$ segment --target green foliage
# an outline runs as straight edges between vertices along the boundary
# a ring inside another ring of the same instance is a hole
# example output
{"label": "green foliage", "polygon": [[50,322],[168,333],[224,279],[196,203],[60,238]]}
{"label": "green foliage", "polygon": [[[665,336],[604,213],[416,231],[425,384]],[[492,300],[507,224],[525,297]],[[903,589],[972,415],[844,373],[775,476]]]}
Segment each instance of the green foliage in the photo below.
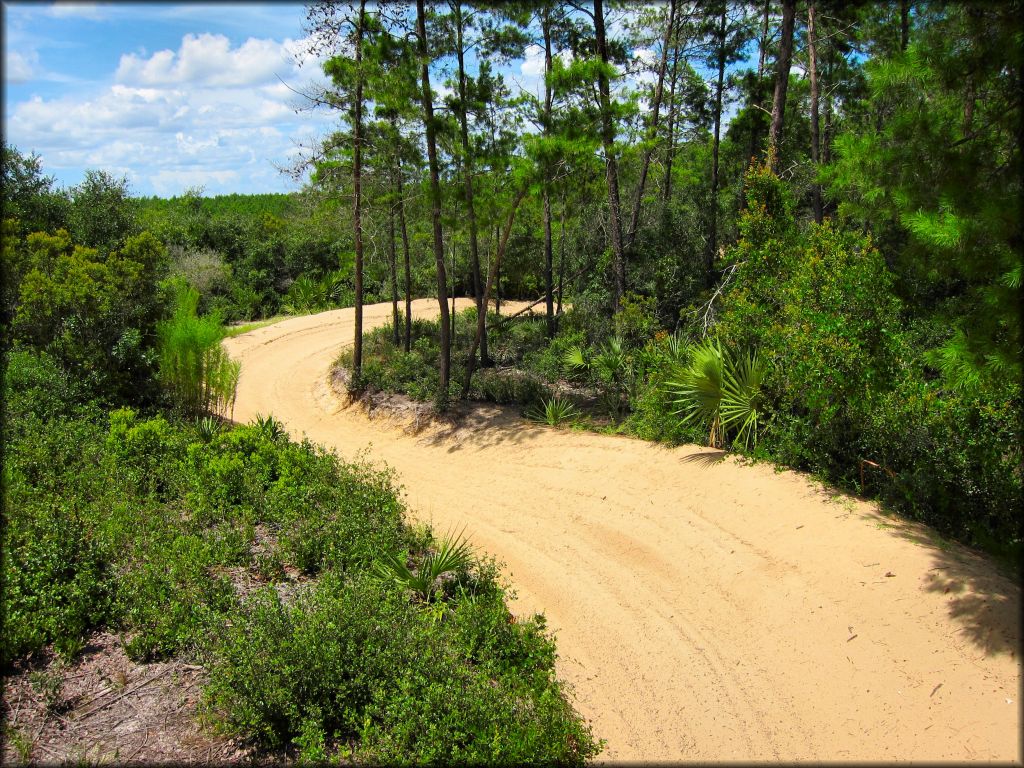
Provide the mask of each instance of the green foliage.
{"label": "green foliage", "polygon": [[212,416],[206,416],[204,417],[197,417],[196,422],[197,431],[201,439],[205,442],[209,442],[217,436],[221,430],[222,422]]}
{"label": "green foliage", "polygon": [[535,407],[550,396],[549,389],[539,377],[529,372],[518,370],[485,369],[475,373],[473,392],[485,401],[508,405],[517,404],[525,408]]}
{"label": "green foliage", "polygon": [[130,197],[126,178],[116,179],[106,171],[86,170],[84,181],[70,190],[71,205],[68,214],[69,228],[76,243],[107,253],[116,249],[130,236],[138,231],[136,201]]}
{"label": "green foliage", "polygon": [[165,267],[163,247],[148,233],[128,238],[121,250],[105,256],[93,249],[75,245],[66,231],[60,230],[53,234],[33,233],[18,247],[21,276],[17,306],[11,330],[16,341],[48,351],[68,372],[73,372],[89,389],[113,401],[143,397],[152,373],[153,358],[151,340],[162,303],[155,281]]}
{"label": "green foliage", "polygon": [[0,181],[3,191],[3,217],[15,221],[13,236],[42,231],[54,231],[67,226],[68,199],[53,188],[55,178],[43,175],[40,156],[35,153],[25,156],[15,147],[4,142],[0,151]]}
{"label": "green foliage", "polygon": [[873,59],[865,65],[870,96],[865,111],[873,125],[854,124],[836,140],[837,161],[824,176],[840,203],[840,213],[874,232],[897,276],[897,289],[911,311],[920,316],[941,315],[947,330],[936,342],[930,358],[953,388],[978,387],[982,378],[1021,378],[1021,308],[1020,271],[1022,154],[1019,138],[1022,51],[1018,3],[977,6],[952,4],[930,7],[916,20],[919,31],[907,47]]}
{"label": "green foliage", "polygon": [[[380,327],[364,335],[363,384],[371,390],[405,394],[419,401],[437,401],[437,367],[439,363],[438,322],[415,320],[412,325],[411,351],[406,353],[394,345],[392,329],[388,326]],[[536,354],[547,345],[543,318],[532,318],[507,326],[500,335],[492,330],[489,343],[492,356],[501,366],[474,370],[469,396],[501,404],[515,404],[528,408],[551,396],[549,389],[537,375],[520,367],[525,365],[525,359]],[[456,333],[453,338],[451,398],[456,396],[464,371],[465,360],[475,329],[475,310],[470,308],[457,318]],[[351,351],[345,351],[337,363],[348,367],[351,363]]]}
{"label": "green foliage", "polygon": [[198,415],[206,413],[227,415],[233,408],[241,364],[229,359],[221,344],[226,332],[217,314],[200,317],[196,315],[199,299],[199,292],[187,285],[178,285],[175,308],[171,319],[160,324],[158,330],[160,341],[160,378],[178,408],[188,415]]}
{"label": "green foliage", "polygon": [[255,418],[253,424],[264,437],[273,442],[277,442],[286,436],[286,431],[282,423],[272,415],[265,416],[261,414],[257,413]]}
{"label": "green foliage", "polygon": [[336,750],[339,743],[358,743],[356,757],[370,762],[565,763],[579,764],[598,751],[592,736],[573,715],[553,678],[552,647],[536,625],[510,626],[501,593],[484,573],[475,593],[458,599],[440,623],[376,579],[326,576],[287,606],[273,590],[265,590],[227,617],[213,637],[209,648],[210,682],[206,690],[207,709],[235,731],[252,733],[267,745],[296,744],[313,753]]}
{"label": "green foliage", "polygon": [[749,447],[756,444],[759,425],[762,419],[764,406],[761,390],[765,369],[756,352],[736,353],[722,347],[718,340],[706,339],[703,343],[693,348],[688,362],[680,366],[676,379],[666,383],[666,387],[674,396],[677,413],[685,412],[684,423],[697,422],[708,431],[708,443],[713,447],[724,446],[726,434],[735,427],[733,440]]}
{"label": "green foliage", "polygon": [[882,472],[866,474],[867,491],[877,493],[894,508],[936,527],[942,533],[1010,557],[1011,562],[1020,556],[1024,530],[1018,511],[1024,501],[1020,384],[1006,379],[998,387],[987,383],[968,391],[948,389],[926,380],[915,365],[905,369],[893,388],[874,399],[865,419],[862,451],[865,457],[895,472],[892,479]]}
{"label": "green foliage", "polygon": [[716,329],[723,342],[736,348],[756,349],[768,368],[763,385],[765,404],[775,416],[765,436],[778,459],[802,468],[832,468],[852,478],[859,458],[853,454],[860,416],[868,407],[869,392],[885,387],[893,374],[894,356],[891,340],[900,327],[899,304],[891,292],[893,277],[868,238],[837,228],[829,222],[800,232],[790,217],[791,205],[785,188],[767,169],[755,167],[749,172],[749,206],[739,226],[743,237],[727,256],[735,266],[735,280],[723,296]]}
{"label": "green foliage", "polygon": [[448,575],[456,575],[471,568],[473,561],[472,547],[460,534],[455,536],[448,535],[438,543],[436,549],[422,556],[414,572],[409,567],[404,553],[388,552],[380,554],[374,563],[373,572],[380,580],[394,582],[403,589],[412,591],[420,600],[429,603],[435,595],[435,590],[438,580]]}
{"label": "green foliage", "polygon": [[544,401],[542,406],[537,406],[526,414],[532,420],[552,426],[558,426],[573,417],[575,413],[575,407],[571,402],[557,396]]}

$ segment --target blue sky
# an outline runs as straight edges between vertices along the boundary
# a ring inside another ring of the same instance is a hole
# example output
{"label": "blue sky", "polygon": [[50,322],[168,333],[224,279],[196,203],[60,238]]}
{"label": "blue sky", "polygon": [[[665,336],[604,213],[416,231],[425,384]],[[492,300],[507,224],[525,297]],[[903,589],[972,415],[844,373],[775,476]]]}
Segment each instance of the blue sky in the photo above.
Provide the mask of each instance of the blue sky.
{"label": "blue sky", "polygon": [[4,136],[21,151],[41,154],[44,170],[65,187],[79,183],[87,168],[101,168],[127,178],[134,194],[170,196],[199,185],[208,193],[290,191],[297,185],[274,167],[288,164],[298,146],[328,132],[338,119],[327,112],[295,112],[301,100],[280,81],[297,88],[322,78],[319,61],[303,54],[304,7],[298,3],[66,4],[4,2]]}
{"label": "blue sky", "polygon": [[[337,116],[323,110],[295,110],[303,101],[292,91],[323,79],[319,61],[308,54],[304,41],[305,7],[299,3],[197,3],[173,4],[4,2],[4,138],[23,152],[41,155],[44,171],[64,187],[80,183],[86,169],[103,169],[128,179],[133,194],[171,196],[199,186],[208,194],[294,191],[299,185],[277,169],[292,162],[302,146],[310,145],[337,126]],[[537,92],[543,67],[539,47],[528,51],[526,59],[502,68],[520,86]]]}

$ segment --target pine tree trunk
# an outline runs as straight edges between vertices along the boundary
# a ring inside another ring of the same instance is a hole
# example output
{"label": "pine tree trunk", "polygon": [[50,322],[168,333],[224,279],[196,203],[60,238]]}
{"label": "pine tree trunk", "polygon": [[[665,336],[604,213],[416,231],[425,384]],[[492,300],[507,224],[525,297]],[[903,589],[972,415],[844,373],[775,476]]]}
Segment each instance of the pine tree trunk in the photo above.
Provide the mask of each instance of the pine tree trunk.
{"label": "pine tree trunk", "polygon": [[559,251],[560,249],[559,264],[558,291],[557,314],[560,318],[562,311],[564,284],[565,254],[565,191],[563,185],[560,210],[560,240]]}
{"label": "pine tree trunk", "polygon": [[429,75],[429,59],[424,0],[417,0],[417,23],[418,51],[421,67],[422,99],[428,158],[432,212],[433,247],[436,267],[438,298],[440,313],[439,326],[440,340],[438,404],[443,407],[447,405],[450,374],[451,343],[447,297],[447,280],[441,219],[441,195],[436,140],[436,128],[434,120],[431,89]]}
{"label": "pine tree trunk", "polygon": [[[808,17],[807,36],[810,88],[810,108],[811,158],[816,177],[820,169],[819,102],[820,89],[817,72],[817,44],[815,36],[815,21],[816,9],[814,0],[808,4]],[[813,212],[816,223],[821,224],[823,219],[821,185],[816,180],[812,186]]]}
{"label": "pine tree trunk", "polygon": [[669,46],[675,24],[676,0],[669,0],[669,18],[662,42],[663,46],[649,125],[645,138],[648,145],[644,148],[638,182],[634,194],[631,215],[624,246],[627,251],[632,247],[638,228],[641,203],[658,128],[668,57]]}
{"label": "pine tree trunk", "polygon": [[[486,307],[483,303],[483,290],[479,258],[478,237],[473,185],[474,163],[468,135],[468,99],[464,57],[462,8],[460,0],[451,0],[451,5],[456,21],[456,36],[460,106],[459,112],[460,135],[463,154],[464,186],[467,208],[469,235],[470,264],[474,289],[475,304],[478,315],[482,314],[486,323]],[[487,349],[487,339],[485,332],[480,347],[481,366],[491,365]]]}
{"label": "pine tree trunk", "polygon": [[389,206],[388,220],[389,230],[388,235],[389,265],[393,320],[392,329],[392,340],[396,349],[400,344],[399,315],[399,299],[397,273],[397,260],[395,216],[395,203]]}
{"label": "pine tree trunk", "polygon": [[717,35],[718,47],[718,66],[715,99],[712,173],[711,188],[711,202],[709,216],[709,226],[704,268],[705,285],[711,288],[714,284],[714,263],[717,247],[718,208],[720,133],[726,57],[726,6],[723,2]]}
{"label": "pine tree trunk", "polygon": [[679,56],[677,52],[673,59],[670,81],[669,110],[667,128],[667,145],[666,149],[663,191],[663,205],[667,206],[671,198],[672,186],[672,166],[674,157],[676,124],[676,93],[678,73]]}
{"label": "pine tree trunk", "polygon": [[[550,168],[544,168],[543,202],[545,273],[545,287],[547,331],[548,338],[553,338],[555,334],[555,318],[553,298],[553,254],[550,191]],[[550,7],[545,7],[542,16],[542,31],[544,40],[545,60],[545,92],[543,126],[544,137],[550,136],[552,114],[552,88],[549,80],[552,69]]]}
{"label": "pine tree trunk", "polygon": [[909,12],[910,0],[900,0],[900,48],[901,52],[906,52],[909,41]]}
{"label": "pine tree trunk", "polygon": [[352,388],[361,388],[363,308],[363,260],[361,180],[362,174],[362,119],[363,97],[362,52],[362,39],[365,22],[365,0],[361,0],[355,37],[356,92],[353,107],[353,211],[355,260],[354,273],[354,331]]}
{"label": "pine tree trunk", "polygon": [[784,126],[784,117],[792,55],[796,0],[783,0],[782,36],[776,70],[774,95],[768,149],[772,171],[778,175],[780,166],[781,144]]}
{"label": "pine tree trunk", "polygon": [[[757,76],[753,98],[754,110],[748,150],[749,163],[753,163],[759,154],[764,124],[763,110],[764,106],[764,86],[763,82],[767,52],[771,0],[765,0],[763,11],[761,32],[758,42],[759,50]],[[741,212],[746,210],[747,203],[745,191],[741,189],[739,199],[739,208]]]}
{"label": "pine tree trunk", "polygon": [[[825,110],[821,152],[822,165],[829,166],[831,162],[831,150],[833,127],[832,122],[833,106],[831,89],[826,88],[825,103]],[[831,83],[832,71],[832,61],[830,56],[826,61],[825,79],[826,85]]]}
{"label": "pine tree trunk", "polygon": [[403,246],[404,273],[405,313],[403,348],[407,354],[411,348],[411,264],[409,243],[404,204],[404,190],[401,161],[399,159],[396,177],[397,183],[399,223]]}
{"label": "pine tree trunk", "polygon": [[[600,105],[602,142],[605,158],[606,180],[608,189],[610,222],[613,256],[614,283],[613,300],[613,311],[618,311],[625,291],[626,274],[617,161],[614,148],[615,134],[611,110],[610,86],[607,74],[603,68],[599,73],[598,82]],[[598,54],[602,64],[606,66],[610,63],[606,39],[603,9],[603,0],[594,0],[595,36]]]}

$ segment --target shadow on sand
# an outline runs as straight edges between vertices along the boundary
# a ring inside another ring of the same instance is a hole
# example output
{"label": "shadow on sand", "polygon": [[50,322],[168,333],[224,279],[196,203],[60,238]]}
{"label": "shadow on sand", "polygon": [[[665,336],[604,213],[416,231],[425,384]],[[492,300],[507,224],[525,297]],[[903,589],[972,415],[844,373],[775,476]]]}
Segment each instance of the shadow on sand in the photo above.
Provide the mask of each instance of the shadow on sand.
{"label": "shadow on sand", "polygon": [[723,450],[709,449],[711,450],[700,450],[697,452],[686,455],[680,460],[684,463],[689,464],[694,464],[704,468],[709,468],[719,464],[724,461],[729,454]]}
{"label": "shadow on sand", "polygon": [[834,500],[853,499],[871,506],[858,514],[861,518],[927,550],[932,562],[924,578],[923,590],[948,596],[948,616],[962,626],[955,634],[969,641],[987,656],[1006,654],[1019,659],[1021,651],[1021,585],[991,556],[942,537],[928,525],[902,517],[895,512],[879,509],[877,502],[864,497],[848,495],[834,488],[825,487],[822,493]]}

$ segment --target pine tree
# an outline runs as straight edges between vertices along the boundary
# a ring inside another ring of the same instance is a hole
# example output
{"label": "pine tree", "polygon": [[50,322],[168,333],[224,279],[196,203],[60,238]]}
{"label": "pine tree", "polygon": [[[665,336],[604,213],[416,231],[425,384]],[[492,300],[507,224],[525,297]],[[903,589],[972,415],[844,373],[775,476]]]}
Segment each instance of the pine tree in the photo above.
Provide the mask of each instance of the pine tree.
{"label": "pine tree", "polygon": [[844,198],[840,212],[864,224],[891,253],[890,259],[901,277],[900,290],[919,315],[934,316],[938,327],[948,328],[946,340],[928,358],[945,373],[948,384],[961,387],[979,384],[985,377],[1021,377],[1021,179],[1022,39],[1019,2],[987,5],[941,5],[916,15],[907,48],[867,65],[872,108],[887,115],[879,130],[852,129],[836,140],[837,164],[827,175],[833,193]]}

